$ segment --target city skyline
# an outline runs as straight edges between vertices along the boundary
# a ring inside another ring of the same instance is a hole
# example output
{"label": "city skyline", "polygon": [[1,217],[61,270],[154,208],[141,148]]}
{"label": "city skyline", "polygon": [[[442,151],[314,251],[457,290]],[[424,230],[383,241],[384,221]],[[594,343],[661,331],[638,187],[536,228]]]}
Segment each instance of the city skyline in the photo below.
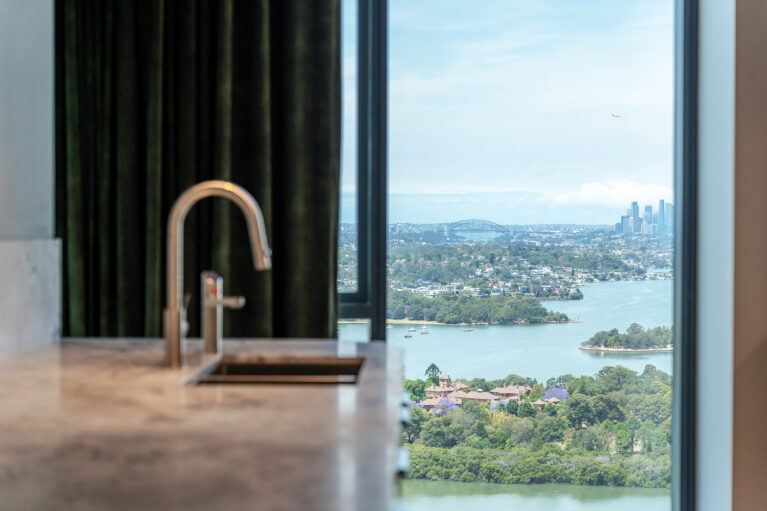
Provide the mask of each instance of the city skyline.
{"label": "city skyline", "polygon": [[[412,214],[405,217],[388,214],[387,225],[400,224],[448,224],[469,219],[485,220],[502,225],[577,225],[606,227],[618,233],[623,233],[623,219],[629,219],[630,230],[626,234],[673,234],[673,227],[675,204],[662,198],[654,201],[657,205],[643,204],[638,201],[629,201],[630,207],[625,210],[625,214],[620,214],[617,208],[610,208],[602,221],[575,221],[576,215],[571,215],[565,220],[547,218],[526,218],[522,216],[503,214],[500,219],[497,210],[490,211],[491,214],[479,214],[486,208],[472,207],[467,211],[462,211],[454,206],[477,206],[478,200],[466,201],[460,195],[451,208],[444,208],[452,214],[445,215],[441,212],[422,215]],[[347,202],[344,215],[340,219],[341,224],[355,224],[357,219],[350,212],[355,199],[353,194],[342,194],[342,200]],[[415,199],[427,199],[435,196],[425,196],[411,195]],[[663,226],[645,230],[647,226]],[[620,222],[611,221],[618,215]],[[640,221],[636,222],[635,211]],[[640,229],[634,232],[635,225]],[[662,206],[663,214],[659,214]]]}
{"label": "city skyline", "polygon": [[619,222],[614,225],[614,232],[624,234],[639,234],[643,235],[664,234],[673,234],[674,228],[674,204],[659,198],[657,212],[654,212],[652,204],[645,205],[641,215],[638,201],[631,201],[631,207],[626,210],[626,215],[622,215]]}

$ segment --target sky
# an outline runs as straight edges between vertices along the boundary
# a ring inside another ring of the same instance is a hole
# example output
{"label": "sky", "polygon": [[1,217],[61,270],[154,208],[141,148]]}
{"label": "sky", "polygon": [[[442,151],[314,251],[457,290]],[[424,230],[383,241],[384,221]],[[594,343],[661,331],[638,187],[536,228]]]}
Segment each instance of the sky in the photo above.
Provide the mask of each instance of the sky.
{"label": "sky", "polygon": [[[613,224],[633,201],[657,207],[658,199],[672,201],[673,82],[673,0],[389,0],[389,221],[426,223],[481,218],[504,224],[547,223]],[[356,88],[354,2],[344,1],[344,124],[342,156],[342,221],[353,221],[356,115]]]}

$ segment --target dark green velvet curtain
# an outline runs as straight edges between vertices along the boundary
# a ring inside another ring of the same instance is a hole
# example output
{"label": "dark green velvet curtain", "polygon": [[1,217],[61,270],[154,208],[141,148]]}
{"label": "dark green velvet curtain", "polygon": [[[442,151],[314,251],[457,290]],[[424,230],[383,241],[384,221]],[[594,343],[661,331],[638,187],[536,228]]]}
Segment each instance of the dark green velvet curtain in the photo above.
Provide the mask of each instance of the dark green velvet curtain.
{"label": "dark green velvet curtain", "polygon": [[199,330],[199,271],[212,268],[224,276],[225,293],[245,295],[246,308],[226,313],[226,336],[334,337],[337,305],[336,268],[340,151],[340,0],[184,0],[56,0],[56,225],[64,247],[63,277],[64,334],[75,336],[161,336],[165,291],[165,240],[167,215],[175,198],[188,187],[205,179],[226,179],[246,187],[257,199],[265,215],[269,243],[273,251],[273,271],[254,272],[244,221],[238,209],[219,199],[205,199],[192,210],[185,226],[185,290],[192,293],[189,315],[193,333]]}

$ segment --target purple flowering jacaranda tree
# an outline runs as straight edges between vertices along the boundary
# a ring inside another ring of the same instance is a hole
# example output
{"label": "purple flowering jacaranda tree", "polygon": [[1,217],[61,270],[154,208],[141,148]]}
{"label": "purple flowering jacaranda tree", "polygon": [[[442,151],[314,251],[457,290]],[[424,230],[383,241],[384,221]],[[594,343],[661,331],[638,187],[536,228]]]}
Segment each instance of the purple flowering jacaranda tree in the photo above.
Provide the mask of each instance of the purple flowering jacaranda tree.
{"label": "purple flowering jacaranda tree", "polygon": [[543,398],[546,401],[553,397],[555,397],[561,401],[565,401],[569,398],[569,394],[565,389],[559,388],[554,387],[547,390]]}

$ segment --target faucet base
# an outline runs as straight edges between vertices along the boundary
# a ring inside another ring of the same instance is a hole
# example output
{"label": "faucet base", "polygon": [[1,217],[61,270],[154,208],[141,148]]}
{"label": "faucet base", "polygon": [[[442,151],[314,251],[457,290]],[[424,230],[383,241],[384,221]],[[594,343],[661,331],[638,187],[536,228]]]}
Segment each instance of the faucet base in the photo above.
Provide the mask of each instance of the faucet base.
{"label": "faucet base", "polygon": [[184,343],[181,342],[186,335],[187,326],[185,309],[165,309],[163,314],[164,322],[164,336],[166,340],[166,365],[172,368],[180,368],[183,363],[183,351]]}

